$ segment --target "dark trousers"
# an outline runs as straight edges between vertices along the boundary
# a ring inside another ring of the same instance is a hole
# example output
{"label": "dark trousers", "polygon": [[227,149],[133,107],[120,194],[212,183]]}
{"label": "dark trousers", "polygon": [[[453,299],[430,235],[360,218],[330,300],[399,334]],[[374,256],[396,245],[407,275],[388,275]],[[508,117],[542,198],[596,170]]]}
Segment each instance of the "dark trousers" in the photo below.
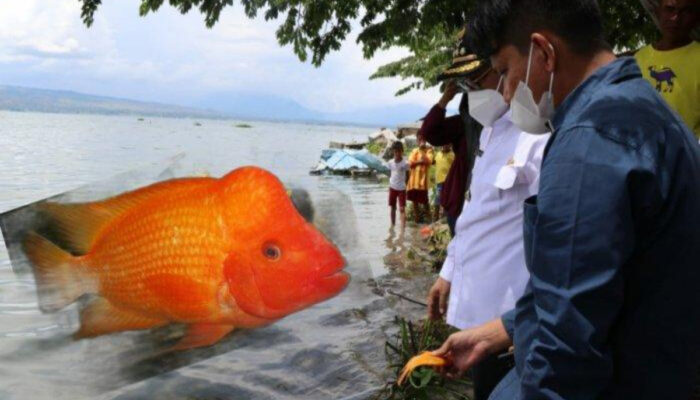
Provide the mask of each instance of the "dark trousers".
{"label": "dark trousers", "polygon": [[496,386],[513,367],[513,357],[498,358],[499,355],[492,355],[487,358],[472,368],[472,377],[474,384],[474,400],[487,400]]}

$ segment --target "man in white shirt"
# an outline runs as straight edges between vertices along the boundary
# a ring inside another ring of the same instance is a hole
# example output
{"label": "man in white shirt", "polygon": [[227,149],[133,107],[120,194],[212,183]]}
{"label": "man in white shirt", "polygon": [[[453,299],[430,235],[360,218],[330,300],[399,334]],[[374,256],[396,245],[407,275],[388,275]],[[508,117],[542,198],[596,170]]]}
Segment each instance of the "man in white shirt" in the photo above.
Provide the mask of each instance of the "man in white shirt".
{"label": "man in white shirt", "polygon": [[[513,125],[510,112],[498,92],[498,79],[484,79],[480,89],[489,89],[490,104],[487,108],[489,116],[477,115],[478,96],[470,96],[470,114],[485,127],[481,133],[478,155],[474,164],[469,192],[456,226],[456,234],[448,247],[448,252],[439,277],[428,295],[429,317],[436,320],[446,314],[447,323],[461,330],[480,325],[497,317],[512,308],[525,289],[529,276],[525,263],[523,239],[523,201],[537,193],[541,160],[549,135],[532,135],[523,132]],[[500,363],[494,355],[473,368],[476,400],[486,399],[494,387],[508,370],[508,366]],[[455,90],[448,87],[446,92]]]}

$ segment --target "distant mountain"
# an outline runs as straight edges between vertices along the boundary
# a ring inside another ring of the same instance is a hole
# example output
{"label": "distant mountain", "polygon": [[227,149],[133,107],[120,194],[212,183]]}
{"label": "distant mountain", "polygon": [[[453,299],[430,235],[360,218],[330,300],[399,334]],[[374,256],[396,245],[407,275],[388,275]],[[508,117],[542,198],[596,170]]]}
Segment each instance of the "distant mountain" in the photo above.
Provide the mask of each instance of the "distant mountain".
{"label": "distant mountain", "polygon": [[358,121],[355,123],[361,123],[367,125],[390,127],[394,127],[402,124],[415,122],[422,118],[428,113],[429,109],[423,106],[408,104],[402,104],[376,108],[371,108],[361,109],[351,112],[326,114],[327,118],[336,121]]}
{"label": "distant mountain", "polygon": [[214,110],[221,113],[234,118],[268,120],[315,121],[323,121],[324,117],[323,113],[315,112],[304,107],[292,100],[268,95],[264,95],[249,93],[221,93],[219,94],[210,95],[198,100],[191,104],[194,107]]}
{"label": "distant mountain", "polygon": [[214,110],[236,118],[248,118],[268,120],[299,121],[329,123],[346,123],[364,125],[392,127],[404,123],[413,122],[423,117],[429,111],[424,107],[408,104],[360,109],[349,112],[336,113],[311,110],[290,99],[273,96],[238,92],[240,93],[225,93],[208,96],[195,102],[192,106]]}
{"label": "distant mountain", "polygon": [[290,99],[268,95],[245,93],[225,93],[212,95],[192,101],[189,107],[179,106],[84,94],[70,91],[52,90],[0,85],[0,109],[19,111],[30,111],[59,113],[116,114],[171,117],[214,118],[236,118],[241,119],[352,124],[377,127],[382,126],[391,127],[404,123],[415,122],[427,113],[426,107],[412,105],[391,105],[384,107],[366,108],[349,112],[333,113],[311,110]]}
{"label": "distant mountain", "polygon": [[212,111],[178,106],[91,95],[68,91],[50,90],[0,85],[0,109],[16,111],[28,111],[62,113],[95,114],[126,114],[150,116],[175,117],[216,118],[224,116]]}

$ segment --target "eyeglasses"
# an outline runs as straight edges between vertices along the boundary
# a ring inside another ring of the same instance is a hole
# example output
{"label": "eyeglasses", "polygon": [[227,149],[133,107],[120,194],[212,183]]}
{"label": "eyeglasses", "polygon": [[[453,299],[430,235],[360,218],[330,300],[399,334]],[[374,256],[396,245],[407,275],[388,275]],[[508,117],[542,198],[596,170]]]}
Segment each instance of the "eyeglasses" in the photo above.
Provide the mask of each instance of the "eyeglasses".
{"label": "eyeglasses", "polygon": [[472,91],[481,90],[482,88],[480,82],[491,72],[496,70],[490,67],[488,69],[475,79],[463,79],[456,82],[457,86],[465,92]]}

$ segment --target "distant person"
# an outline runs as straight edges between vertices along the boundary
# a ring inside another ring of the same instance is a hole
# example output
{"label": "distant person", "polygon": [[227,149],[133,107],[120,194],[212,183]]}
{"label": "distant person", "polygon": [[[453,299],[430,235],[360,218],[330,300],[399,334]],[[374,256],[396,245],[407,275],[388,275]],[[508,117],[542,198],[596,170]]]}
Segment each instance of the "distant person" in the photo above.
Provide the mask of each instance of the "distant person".
{"label": "distant person", "polygon": [[691,39],[691,33],[700,20],[700,0],[660,0],[654,11],[661,37],[658,41],[642,48],[636,53],[635,57],[644,77],[681,117],[694,133],[696,137],[700,139],[700,43]]}
{"label": "distant person", "polygon": [[[458,93],[458,87],[454,85],[448,85],[437,104],[431,109],[425,117],[421,129],[422,134],[431,145],[436,146],[451,145],[455,158],[442,186],[440,197],[440,204],[444,210],[451,235],[455,237],[455,223],[462,212],[466,193],[479,144],[479,138],[482,126],[469,115],[466,94],[462,97],[459,115],[447,117],[446,110],[448,105]],[[490,68],[488,64],[479,60],[468,50],[463,31],[453,55],[452,65],[437,78],[441,81],[453,81],[458,80],[470,87],[478,87],[482,80],[489,74]]]}
{"label": "distant person", "polygon": [[436,180],[434,205],[435,209],[434,220],[437,221],[440,219],[441,211],[440,198],[444,184],[453,162],[454,162],[455,156],[452,150],[452,146],[448,144],[441,147],[435,154],[435,180]]}
{"label": "distant person", "polygon": [[430,167],[433,163],[434,154],[432,149],[428,147],[425,137],[419,134],[417,138],[418,142],[418,147],[414,149],[409,157],[408,163],[410,168],[410,172],[407,190],[407,199],[412,202],[414,206],[415,222],[420,224],[420,217],[423,212],[426,216],[426,218],[430,218],[429,201],[428,197],[429,179],[429,171]]}
{"label": "distant person", "polygon": [[406,192],[407,174],[409,169],[409,165],[403,158],[403,153],[404,149],[402,143],[397,141],[393,143],[392,148],[394,155],[393,159],[389,161],[388,166],[390,170],[389,206],[391,209],[390,213],[391,227],[395,226],[397,201],[399,206],[402,229],[405,225],[406,219],[405,213],[406,201]]}

